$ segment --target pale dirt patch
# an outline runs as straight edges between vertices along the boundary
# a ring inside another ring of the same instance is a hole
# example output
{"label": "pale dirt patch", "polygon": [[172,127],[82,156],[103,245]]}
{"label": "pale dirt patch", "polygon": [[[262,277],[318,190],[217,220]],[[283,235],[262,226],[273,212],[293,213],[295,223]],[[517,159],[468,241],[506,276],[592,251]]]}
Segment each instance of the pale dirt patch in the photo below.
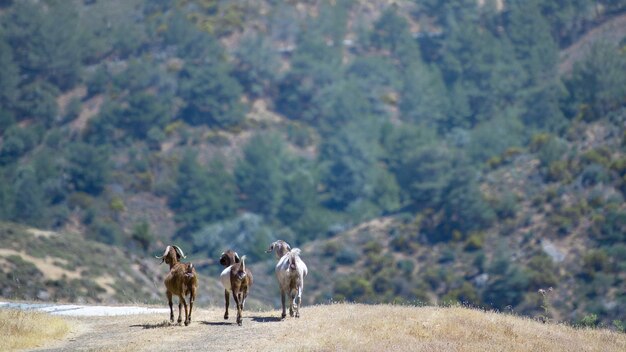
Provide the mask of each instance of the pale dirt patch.
{"label": "pale dirt patch", "polygon": [[87,87],[83,85],[75,88],[71,90],[64,94],[60,95],[57,99],[57,104],[61,112],[65,114],[67,106],[72,99],[75,98],[81,99],[86,96],[87,92]]}
{"label": "pale dirt patch", "polygon": [[104,101],[104,95],[97,95],[83,103],[83,108],[79,116],[75,120],[71,122],[70,126],[73,130],[78,131],[83,131],[87,125],[89,120],[97,114],[99,113],[101,105]]}
{"label": "pale dirt patch", "polygon": [[52,231],[38,230],[40,229],[30,228],[29,227],[28,232],[32,234],[36,237],[50,238],[51,237],[58,236],[58,233]]}
{"label": "pale dirt patch", "polygon": [[115,285],[115,280],[113,277],[109,276],[100,276],[94,280],[97,285],[105,289],[106,291],[106,295],[111,296],[113,296],[116,292],[115,288],[114,290],[113,288],[114,283]]}
{"label": "pale dirt patch", "polygon": [[[80,270],[71,271],[56,265],[58,263],[63,264],[67,264],[67,261],[59,258],[53,258],[49,257],[43,258],[39,258],[29,255],[22,251],[19,252],[11,249],[0,249],[0,259],[13,255],[19,256],[24,260],[30,262],[36,266],[38,270],[42,272],[47,279],[56,280],[63,278],[64,275],[69,279],[76,279],[81,277],[81,273]],[[4,260],[5,264],[6,260]]]}

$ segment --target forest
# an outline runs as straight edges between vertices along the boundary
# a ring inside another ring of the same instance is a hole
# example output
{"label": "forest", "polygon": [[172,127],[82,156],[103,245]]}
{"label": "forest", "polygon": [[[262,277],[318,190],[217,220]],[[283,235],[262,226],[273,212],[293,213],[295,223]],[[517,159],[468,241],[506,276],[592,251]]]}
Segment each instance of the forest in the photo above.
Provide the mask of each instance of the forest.
{"label": "forest", "polygon": [[[304,256],[332,256],[338,265],[360,264],[364,268],[350,281],[311,284],[317,301],[342,300],[361,302],[458,302],[533,315],[547,312],[546,294],[537,297],[537,290],[560,289],[549,312],[562,319],[592,326],[603,324],[624,330],[626,311],[626,28],[623,20],[618,29],[590,38],[596,28],[626,16],[625,0],[410,0],[400,1],[316,0],[0,0],[0,220],[54,231],[79,233],[84,239],[119,247],[139,255],[151,255],[173,240],[196,258],[216,258],[225,248],[234,247],[254,262],[268,259],[263,250],[276,239],[321,250]],[[382,218],[393,220],[383,231],[386,245],[363,234],[359,250],[343,247],[337,237],[358,226]],[[388,279],[390,268],[414,278],[407,283]],[[553,244],[563,245],[572,256],[562,259]],[[214,277],[217,268],[200,268]],[[401,256],[391,260],[380,252]]]}

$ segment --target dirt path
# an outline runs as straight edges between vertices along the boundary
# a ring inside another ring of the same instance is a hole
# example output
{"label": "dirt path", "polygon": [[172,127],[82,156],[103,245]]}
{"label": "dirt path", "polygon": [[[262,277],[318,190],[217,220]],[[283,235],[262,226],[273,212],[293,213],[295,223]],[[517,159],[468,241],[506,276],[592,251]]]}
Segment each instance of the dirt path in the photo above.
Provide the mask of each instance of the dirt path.
{"label": "dirt path", "polygon": [[289,320],[281,322],[278,311],[270,312],[250,312],[244,313],[243,326],[237,326],[235,322],[236,311],[230,311],[231,317],[226,322],[223,318],[223,311],[216,308],[200,309],[194,315],[192,323],[188,326],[171,325],[167,320],[169,314],[146,314],[118,316],[66,318],[72,327],[70,334],[62,341],[58,341],[35,351],[153,351],[196,350],[227,351],[231,350],[244,351],[256,350],[251,346],[268,345],[278,334],[278,325],[290,324]]}

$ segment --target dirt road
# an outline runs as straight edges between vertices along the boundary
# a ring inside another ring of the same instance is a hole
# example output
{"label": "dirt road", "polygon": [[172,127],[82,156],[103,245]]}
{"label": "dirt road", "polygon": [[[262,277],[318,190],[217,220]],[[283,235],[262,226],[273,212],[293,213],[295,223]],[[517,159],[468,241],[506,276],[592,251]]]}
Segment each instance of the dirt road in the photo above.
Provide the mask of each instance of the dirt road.
{"label": "dirt road", "polygon": [[[245,312],[242,326],[238,326],[235,322],[236,311],[231,310],[229,320],[223,320],[223,311],[217,308],[201,309],[194,312],[192,323],[188,327],[168,323],[169,314],[145,314],[118,316],[74,317],[65,318],[72,326],[70,334],[62,341],[57,341],[43,348],[34,349],[38,351],[173,351],[177,350],[194,351],[255,351],[264,350],[263,346],[267,346],[267,350],[282,328],[292,324],[294,320],[279,321],[280,312]],[[279,324],[283,327],[278,329]]]}

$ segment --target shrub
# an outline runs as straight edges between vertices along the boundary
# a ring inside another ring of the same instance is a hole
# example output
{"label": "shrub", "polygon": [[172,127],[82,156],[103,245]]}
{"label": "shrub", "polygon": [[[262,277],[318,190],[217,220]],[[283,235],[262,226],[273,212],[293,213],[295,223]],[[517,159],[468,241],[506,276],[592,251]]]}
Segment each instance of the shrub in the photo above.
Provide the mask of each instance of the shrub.
{"label": "shrub", "polygon": [[593,164],[597,164],[601,165],[606,168],[610,167],[611,163],[611,152],[608,148],[604,147],[593,149],[586,152],[581,155],[581,161],[586,165]]}
{"label": "shrub", "polygon": [[587,315],[586,315],[581,319],[577,325],[581,327],[592,328],[594,328],[598,326],[599,320],[597,314],[592,313]]}
{"label": "shrub", "polygon": [[572,176],[568,168],[568,162],[564,160],[556,160],[549,164],[546,176],[547,181],[556,182],[560,181],[566,183],[571,182]]}
{"label": "shrub", "polygon": [[347,265],[353,264],[354,263],[358,260],[360,256],[359,255],[354,249],[345,247],[344,246],[337,254],[336,260],[338,264]]}
{"label": "shrub", "polygon": [[484,240],[484,235],[481,233],[472,233],[468,238],[465,243],[465,247],[464,245],[465,250],[472,251],[478,250],[483,248]]}

